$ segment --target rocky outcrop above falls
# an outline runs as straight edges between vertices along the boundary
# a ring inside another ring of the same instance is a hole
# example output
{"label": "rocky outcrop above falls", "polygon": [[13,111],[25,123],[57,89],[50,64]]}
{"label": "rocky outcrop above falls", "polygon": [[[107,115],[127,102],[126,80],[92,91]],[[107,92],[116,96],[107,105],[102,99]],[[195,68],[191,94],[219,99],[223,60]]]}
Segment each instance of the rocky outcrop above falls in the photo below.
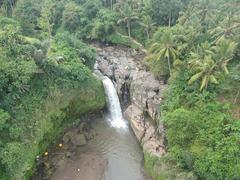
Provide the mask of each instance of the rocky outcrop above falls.
{"label": "rocky outcrop above falls", "polygon": [[[153,122],[159,115],[159,109],[162,97],[162,93],[166,86],[163,82],[158,80],[149,72],[146,69],[142,64],[145,54],[128,48],[116,47],[111,47],[100,45],[95,44],[98,54],[97,62],[98,64],[98,68],[103,75],[107,76],[112,79],[115,84],[118,94],[124,107],[125,107],[124,112],[125,117],[129,120],[133,130],[136,136],[141,143],[144,150],[152,154],[157,156],[161,156],[165,153],[164,140],[164,129],[162,125],[159,126],[159,128],[155,127]],[[157,129],[161,129],[160,136],[157,132]]]}

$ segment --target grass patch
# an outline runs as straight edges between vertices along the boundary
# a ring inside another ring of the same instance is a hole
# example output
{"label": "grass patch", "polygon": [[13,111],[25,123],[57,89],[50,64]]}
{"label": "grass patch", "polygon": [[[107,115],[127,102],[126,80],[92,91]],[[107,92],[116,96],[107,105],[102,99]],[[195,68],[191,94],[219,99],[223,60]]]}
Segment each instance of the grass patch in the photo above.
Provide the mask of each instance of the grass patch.
{"label": "grass patch", "polygon": [[166,155],[160,158],[155,156],[153,156],[148,153],[144,152],[144,165],[145,169],[150,176],[155,180],[196,180],[196,177],[190,172],[184,171],[169,154]]}
{"label": "grass patch", "polygon": [[106,37],[106,41],[116,45],[121,45],[135,49],[139,49],[140,48],[139,45],[133,42],[126,36],[122,36],[118,34],[114,34],[110,35]]}

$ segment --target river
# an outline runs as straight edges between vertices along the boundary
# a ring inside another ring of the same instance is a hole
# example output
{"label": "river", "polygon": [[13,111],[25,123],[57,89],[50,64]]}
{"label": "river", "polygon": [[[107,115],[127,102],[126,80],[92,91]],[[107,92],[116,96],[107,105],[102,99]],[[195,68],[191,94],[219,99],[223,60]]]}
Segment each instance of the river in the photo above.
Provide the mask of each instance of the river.
{"label": "river", "polygon": [[[96,134],[94,138],[88,141],[87,145],[75,148],[73,153],[74,155],[68,158],[61,152],[53,152],[56,154],[51,161],[59,161],[52,174],[49,179],[52,180],[145,180],[146,178],[143,168],[143,154],[140,146],[128,123],[128,121],[123,118],[120,104],[118,96],[112,81],[108,78],[104,76],[103,81],[107,103],[107,111],[102,115],[91,120],[91,125],[92,131]],[[33,180],[43,179],[43,176],[41,177],[34,176]],[[103,158],[106,162],[106,168],[104,167],[104,163]],[[72,129],[70,132],[76,130]]]}
{"label": "river", "polygon": [[142,160],[143,156],[139,145],[133,133],[128,125],[127,121],[122,117],[122,113],[119,100],[115,89],[113,84],[109,78],[105,77],[103,80],[103,83],[106,95],[108,107],[108,112],[104,119],[96,120],[93,126],[98,136],[88,143],[88,145],[78,150],[85,151],[96,151],[102,155],[108,162],[108,167],[105,174],[105,180],[138,180],[143,179],[142,166]]}

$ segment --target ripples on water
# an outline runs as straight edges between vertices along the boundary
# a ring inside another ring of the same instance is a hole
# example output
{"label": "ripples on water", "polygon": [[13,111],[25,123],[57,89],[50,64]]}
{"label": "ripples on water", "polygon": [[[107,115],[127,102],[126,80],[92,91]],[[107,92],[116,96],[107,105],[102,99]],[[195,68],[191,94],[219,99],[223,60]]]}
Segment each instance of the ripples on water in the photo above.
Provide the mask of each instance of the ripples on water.
{"label": "ripples on water", "polygon": [[98,153],[108,160],[108,168],[106,174],[106,180],[142,180],[142,160],[143,156],[139,145],[134,135],[131,130],[127,125],[126,128],[120,128],[112,127],[112,123],[105,119],[98,119],[93,122],[93,127],[97,135],[93,140],[89,141],[88,145],[84,147],[78,149],[79,152],[86,152],[93,151]]}
{"label": "ripples on water", "polygon": [[115,88],[111,80],[107,77],[103,77],[103,83],[105,91],[107,101],[108,109],[108,113],[106,117],[102,119],[98,119],[93,122],[93,127],[97,135],[93,140],[88,143],[88,145],[81,148],[79,148],[80,153],[85,151],[86,152],[92,151],[96,152],[96,151],[106,159],[108,160],[108,168],[105,174],[105,180],[143,180],[142,165],[142,158],[143,158],[141,150],[136,138],[129,127],[127,121],[122,117],[122,113],[120,104],[118,96]]}

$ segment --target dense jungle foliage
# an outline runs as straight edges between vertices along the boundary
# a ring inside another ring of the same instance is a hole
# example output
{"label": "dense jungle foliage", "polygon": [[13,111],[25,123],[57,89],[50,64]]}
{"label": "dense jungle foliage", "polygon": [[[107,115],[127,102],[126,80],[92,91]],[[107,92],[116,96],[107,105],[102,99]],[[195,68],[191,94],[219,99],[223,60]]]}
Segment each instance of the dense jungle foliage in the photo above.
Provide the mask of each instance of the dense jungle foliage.
{"label": "dense jungle foliage", "polygon": [[58,16],[64,6],[59,6],[58,1],[38,1],[23,0],[19,1],[3,1],[1,5],[0,28],[0,137],[0,180],[15,180],[28,179],[32,175],[37,157],[42,155],[50,143],[54,142],[65,129],[71,126],[79,121],[79,116],[83,113],[99,109],[103,107],[105,103],[105,97],[101,83],[93,77],[91,70],[95,62],[96,54],[95,50],[91,48],[76,37],[74,33],[63,29],[59,32],[55,30],[58,24],[62,24],[61,20]]}
{"label": "dense jungle foliage", "polygon": [[[83,43],[93,40],[128,46],[137,49],[147,49],[147,55],[145,59],[145,65],[160,79],[168,80],[169,86],[165,93],[164,102],[161,108],[161,116],[157,122],[165,124],[169,161],[174,161],[178,167],[191,171],[200,179],[214,180],[221,179],[240,179],[240,43],[240,0],[234,0],[2,0],[0,4],[0,128],[0,179],[28,179],[33,170],[35,157],[43,152],[47,145],[57,137],[63,129],[74,122],[77,114],[102,107],[104,103],[104,96],[99,83],[91,74],[96,55],[93,49]],[[146,162],[150,173],[156,179],[166,179],[173,176],[159,171],[156,166],[162,161],[154,157],[148,157]]]}

